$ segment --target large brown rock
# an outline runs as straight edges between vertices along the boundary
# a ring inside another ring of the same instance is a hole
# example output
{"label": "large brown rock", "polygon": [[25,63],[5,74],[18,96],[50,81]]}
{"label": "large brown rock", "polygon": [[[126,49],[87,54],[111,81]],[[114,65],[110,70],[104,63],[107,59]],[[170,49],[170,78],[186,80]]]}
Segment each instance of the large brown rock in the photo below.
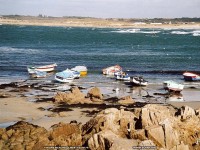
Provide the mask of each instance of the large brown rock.
{"label": "large brown rock", "polygon": [[55,124],[52,130],[51,132],[50,130],[50,134],[49,138],[52,142],[53,140],[54,145],[58,145],[63,146],[63,145],[70,146],[82,146],[82,142],[81,129],[80,125],[74,124],[68,124],[60,123],[56,125]]}
{"label": "large brown rock", "polygon": [[[43,128],[26,122],[20,121],[14,125],[6,128],[7,129],[0,133],[0,143],[2,143],[1,148],[2,149],[42,149],[45,145],[49,143],[47,130]],[[42,143],[44,144],[41,144]]]}
{"label": "large brown rock", "polygon": [[159,125],[159,122],[161,122],[165,120],[167,118],[169,118],[174,117],[175,109],[174,112],[170,112],[172,111],[167,108],[169,107],[158,105],[153,104],[149,104],[147,105],[146,106],[142,108],[141,112],[141,116],[140,116],[141,118],[142,128],[144,128],[155,125]]}
{"label": "large brown rock", "polygon": [[103,98],[103,96],[99,88],[97,87],[93,87],[95,88],[90,89],[87,94],[87,98],[88,96],[91,100],[95,99],[99,99],[102,100]]}
{"label": "large brown rock", "polygon": [[95,150],[104,150],[108,149],[113,150],[131,150],[133,146],[138,146],[139,142],[138,140],[128,139],[122,138],[119,136],[113,133],[113,132],[109,130],[105,130],[93,135],[88,141],[88,145],[90,149]]}

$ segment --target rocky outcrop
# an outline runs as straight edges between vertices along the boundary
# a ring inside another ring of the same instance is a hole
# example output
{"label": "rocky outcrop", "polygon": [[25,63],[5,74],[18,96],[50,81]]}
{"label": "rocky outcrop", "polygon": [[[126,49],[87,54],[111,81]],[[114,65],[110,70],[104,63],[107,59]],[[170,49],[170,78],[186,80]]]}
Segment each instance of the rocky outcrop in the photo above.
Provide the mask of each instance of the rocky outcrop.
{"label": "rocky outcrop", "polygon": [[45,129],[44,128],[21,121],[22,122],[19,122],[14,125],[7,128],[0,133],[0,149],[38,149],[42,149],[44,146],[45,145],[49,143],[50,145],[48,138],[48,131]]}
{"label": "rocky outcrop", "polygon": [[80,104],[87,103],[92,103],[92,101],[89,101],[91,100],[85,98],[85,94],[84,94],[80,91],[78,87],[75,87],[71,88],[69,93],[62,92],[58,92],[54,97],[54,101],[57,103],[61,103],[61,102],[69,104],[75,104],[82,103]]}
{"label": "rocky outcrop", "polygon": [[183,107],[179,109],[175,109],[169,106],[153,105],[149,104],[141,108],[133,108],[130,112],[123,109],[119,110],[115,108],[106,109],[102,111],[84,125],[78,124],[75,120],[69,124],[60,123],[53,126],[50,131],[23,121],[16,123],[16,124],[5,129],[0,129],[0,149],[41,149],[45,146],[87,146],[91,149],[102,150],[109,149],[113,150],[124,149],[133,149],[133,147],[138,148],[146,146],[150,149],[167,150],[187,150],[200,149],[200,119],[197,112],[191,108],[183,109]]}
{"label": "rocky outcrop", "polygon": [[59,103],[63,103],[61,102],[68,104],[79,104],[77,103],[84,104],[92,104],[90,103],[98,104],[102,104],[103,102],[102,97],[103,99],[103,95],[101,93],[99,88],[95,87],[90,90],[89,91],[86,98],[86,95],[81,92],[78,87],[74,87],[72,88],[71,88],[69,93],[63,92],[58,92],[54,97],[54,102]]}

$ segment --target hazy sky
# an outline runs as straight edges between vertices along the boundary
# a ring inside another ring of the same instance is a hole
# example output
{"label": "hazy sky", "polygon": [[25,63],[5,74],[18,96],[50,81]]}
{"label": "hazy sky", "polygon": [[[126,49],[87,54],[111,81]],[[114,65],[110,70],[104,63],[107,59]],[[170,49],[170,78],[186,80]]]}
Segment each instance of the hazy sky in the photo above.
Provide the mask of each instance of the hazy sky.
{"label": "hazy sky", "polygon": [[200,0],[0,0],[0,15],[9,15],[13,14],[24,15],[31,15],[36,16],[39,14],[50,16],[81,16],[87,17],[110,18],[153,18],[160,17],[166,18],[189,17],[200,17]]}

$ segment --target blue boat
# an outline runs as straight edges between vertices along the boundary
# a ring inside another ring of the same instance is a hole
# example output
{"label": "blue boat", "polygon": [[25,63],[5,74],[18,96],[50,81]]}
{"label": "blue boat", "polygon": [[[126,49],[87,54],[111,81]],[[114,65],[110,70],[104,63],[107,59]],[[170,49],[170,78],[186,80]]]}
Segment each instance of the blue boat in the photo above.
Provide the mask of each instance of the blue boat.
{"label": "blue boat", "polygon": [[28,73],[32,76],[30,77],[37,78],[43,78],[47,76],[47,72],[43,71],[33,70],[32,73]]}
{"label": "blue boat", "polygon": [[69,83],[73,81],[75,77],[74,76],[73,72],[71,70],[67,69],[61,72],[56,73],[55,76],[55,80],[59,82],[65,83]]}

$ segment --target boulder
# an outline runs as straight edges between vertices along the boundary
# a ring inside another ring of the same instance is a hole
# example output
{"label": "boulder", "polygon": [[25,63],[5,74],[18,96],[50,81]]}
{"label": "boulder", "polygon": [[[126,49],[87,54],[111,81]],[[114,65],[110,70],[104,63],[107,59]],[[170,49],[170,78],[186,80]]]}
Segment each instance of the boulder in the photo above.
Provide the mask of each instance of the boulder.
{"label": "boulder", "polygon": [[158,123],[162,121],[163,121],[167,118],[170,118],[174,116],[175,110],[174,113],[169,110],[168,107],[159,105],[151,104],[150,104],[146,105],[146,106],[142,108],[140,118],[143,130],[144,129],[146,129],[144,128],[151,126],[160,124]]}
{"label": "boulder", "polygon": [[57,124],[52,127],[52,131],[50,131],[50,135],[49,138],[54,144],[52,145],[57,145],[64,146],[62,145],[73,146],[82,146],[82,142],[81,129],[80,125],[74,124],[75,123],[71,124],[68,124],[60,123],[58,124]]}
{"label": "boulder", "polygon": [[[0,134],[0,143],[4,143],[1,146],[2,149],[26,149],[28,148],[33,149],[37,148],[38,149],[42,149],[45,145],[49,143],[47,130],[43,128],[23,121],[20,121],[13,125],[6,128],[3,133]],[[40,144],[43,143],[45,144]]]}
{"label": "boulder", "polygon": [[119,104],[124,105],[128,105],[136,103],[135,102],[132,98],[131,96],[127,96],[120,98],[118,102]]}
{"label": "boulder", "polygon": [[119,136],[113,133],[113,132],[109,130],[105,130],[93,135],[88,141],[88,145],[90,149],[103,150],[109,149],[112,150],[126,150],[130,149],[131,150],[133,146],[137,146],[139,142],[138,140],[128,139],[122,138]]}
{"label": "boulder", "polygon": [[95,88],[90,89],[87,94],[87,98],[88,96],[91,100],[95,99],[99,99],[102,100],[103,98],[103,96],[99,88],[97,87],[93,87]]}

